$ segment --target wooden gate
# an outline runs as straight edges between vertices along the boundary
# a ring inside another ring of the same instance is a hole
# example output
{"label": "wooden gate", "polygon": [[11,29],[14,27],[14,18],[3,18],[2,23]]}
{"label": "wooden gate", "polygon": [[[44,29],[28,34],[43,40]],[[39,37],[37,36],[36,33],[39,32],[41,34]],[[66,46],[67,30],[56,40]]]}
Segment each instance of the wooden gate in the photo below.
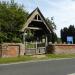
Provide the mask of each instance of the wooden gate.
{"label": "wooden gate", "polygon": [[44,54],[45,52],[45,43],[39,42],[26,42],[25,45],[25,51],[26,55],[27,55],[40,54]]}

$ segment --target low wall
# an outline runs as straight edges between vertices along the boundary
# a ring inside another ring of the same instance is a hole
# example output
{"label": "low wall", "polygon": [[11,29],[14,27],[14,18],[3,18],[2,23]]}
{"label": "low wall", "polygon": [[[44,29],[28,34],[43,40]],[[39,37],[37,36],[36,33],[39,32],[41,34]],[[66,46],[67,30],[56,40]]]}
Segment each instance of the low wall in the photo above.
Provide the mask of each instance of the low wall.
{"label": "low wall", "polygon": [[[24,44],[20,43],[2,43],[4,44],[0,44],[0,57],[14,57],[22,55],[24,55],[26,51],[25,50]],[[58,54],[73,54],[74,53],[75,55],[75,44],[71,45],[73,44],[51,44],[53,45],[48,45],[46,49],[46,53],[48,53],[53,54],[51,53]],[[31,50],[28,52],[32,51],[33,53],[32,54],[36,53],[35,52],[35,49],[34,52]]]}
{"label": "low wall", "polygon": [[58,54],[62,54],[60,53],[65,54],[71,54],[75,53],[75,45],[68,45],[64,44],[66,45],[54,45],[55,47],[55,53]]}
{"label": "low wall", "polygon": [[24,45],[21,43],[2,43],[4,44],[0,44],[0,57],[14,57],[22,55],[24,55],[25,49],[24,50]]}
{"label": "low wall", "polygon": [[62,54],[71,54],[75,53],[75,44],[51,44],[53,45],[49,45],[47,48],[47,53]]}

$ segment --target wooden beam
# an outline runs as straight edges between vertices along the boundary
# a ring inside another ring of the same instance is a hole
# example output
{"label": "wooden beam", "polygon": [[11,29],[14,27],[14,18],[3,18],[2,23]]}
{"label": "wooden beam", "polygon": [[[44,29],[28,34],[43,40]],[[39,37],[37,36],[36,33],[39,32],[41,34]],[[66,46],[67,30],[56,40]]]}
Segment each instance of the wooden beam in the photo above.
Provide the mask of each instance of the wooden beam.
{"label": "wooden beam", "polygon": [[[26,48],[26,44],[25,37],[26,39],[25,33],[24,31],[23,36],[23,41],[25,51],[26,49],[25,46]],[[24,53],[25,55],[25,52]]]}
{"label": "wooden beam", "polygon": [[44,22],[42,20],[38,20],[34,19],[31,21],[42,22]]}
{"label": "wooden beam", "polygon": [[41,28],[35,27],[28,27],[25,29],[37,30],[41,30]]}

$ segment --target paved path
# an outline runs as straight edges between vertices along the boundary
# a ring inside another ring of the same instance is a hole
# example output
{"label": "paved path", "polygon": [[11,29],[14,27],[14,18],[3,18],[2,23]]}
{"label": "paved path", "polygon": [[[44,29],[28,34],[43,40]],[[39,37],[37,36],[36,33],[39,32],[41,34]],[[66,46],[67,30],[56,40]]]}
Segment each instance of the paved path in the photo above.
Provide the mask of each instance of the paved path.
{"label": "paved path", "polygon": [[0,75],[75,75],[75,59],[65,59],[63,60],[56,60],[48,61],[36,62],[32,63],[34,62],[28,63],[15,64],[11,65],[3,65],[1,66],[0,64]]}

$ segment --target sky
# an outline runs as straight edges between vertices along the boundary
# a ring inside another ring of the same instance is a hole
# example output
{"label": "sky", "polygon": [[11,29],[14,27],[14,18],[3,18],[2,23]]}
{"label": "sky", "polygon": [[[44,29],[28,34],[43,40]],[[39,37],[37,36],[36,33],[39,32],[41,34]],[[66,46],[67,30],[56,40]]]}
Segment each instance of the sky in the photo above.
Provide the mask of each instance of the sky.
{"label": "sky", "polygon": [[[65,27],[69,27],[69,25],[75,25],[75,0],[13,0],[19,4],[24,5],[24,7],[30,14],[36,7],[40,7],[39,8],[44,16],[44,17],[48,17],[50,20],[52,16],[53,18],[54,16],[54,21],[56,25],[57,29],[55,31],[58,37],[60,37],[60,30],[64,28]],[[0,0],[1,1],[11,1],[9,0]]]}

